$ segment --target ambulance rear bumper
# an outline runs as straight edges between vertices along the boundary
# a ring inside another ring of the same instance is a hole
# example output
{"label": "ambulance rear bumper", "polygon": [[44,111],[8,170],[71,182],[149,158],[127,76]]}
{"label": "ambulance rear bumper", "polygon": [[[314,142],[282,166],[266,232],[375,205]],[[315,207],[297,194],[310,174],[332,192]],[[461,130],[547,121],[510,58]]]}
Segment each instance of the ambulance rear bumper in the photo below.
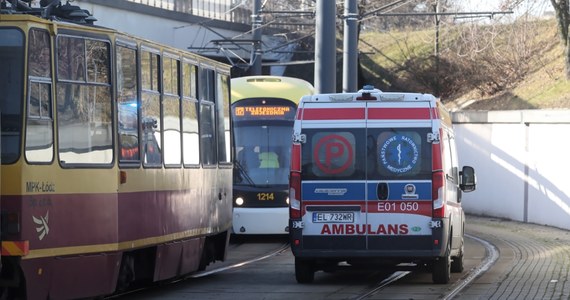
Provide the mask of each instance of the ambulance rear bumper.
{"label": "ambulance rear bumper", "polygon": [[291,248],[294,256],[299,258],[316,259],[346,260],[351,258],[384,259],[399,261],[411,261],[415,259],[424,260],[445,256],[449,239],[449,223],[448,219],[440,219],[442,226],[438,228],[432,228],[432,235],[338,235],[334,236],[328,235],[303,235],[302,230],[291,226],[290,238]]}

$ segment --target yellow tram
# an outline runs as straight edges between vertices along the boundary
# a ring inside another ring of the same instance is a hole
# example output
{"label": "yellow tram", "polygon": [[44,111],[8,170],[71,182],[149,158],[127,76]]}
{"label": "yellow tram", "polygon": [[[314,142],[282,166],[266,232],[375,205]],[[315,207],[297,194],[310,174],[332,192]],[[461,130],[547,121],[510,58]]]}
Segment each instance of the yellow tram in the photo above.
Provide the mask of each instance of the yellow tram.
{"label": "yellow tram", "polygon": [[236,143],[236,155],[233,191],[234,200],[233,221],[233,233],[238,235],[261,234],[288,234],[288,176],[290,161],[291,137],[297,105],[302,96],[314,94],[314,88],[309,82],[296,78],[281,76],[250,76],[231,79],[232,117]]}

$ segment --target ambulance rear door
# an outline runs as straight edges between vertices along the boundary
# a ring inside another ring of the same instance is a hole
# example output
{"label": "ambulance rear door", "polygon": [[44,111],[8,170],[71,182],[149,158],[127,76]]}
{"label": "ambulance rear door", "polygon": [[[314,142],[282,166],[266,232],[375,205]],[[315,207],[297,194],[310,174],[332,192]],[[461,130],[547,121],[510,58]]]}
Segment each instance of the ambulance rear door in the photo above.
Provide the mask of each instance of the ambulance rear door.
{"label": "ambulance rear door", "polygon": [[366,160],[362,159],[366,154],[366,130],[365,125],[366,102],[306,102],[300,110],[302,121],[301,132],[305,139],[301,149],[302,163],[301,180],[303,221],[302,248],[313,253],[328,253],[332,255],[344,254],[349,255],[366,250],[367,246],[366,233]]}
{"label": "ambulance rear door", "polygon": [[428,253],[433,246],[431,229],[429,225],[432,218],[432,146],[429,140],[432,133],[434,111],[430,107],[430,101],[367,101],[367,108],[366,141],[367,139],[366,156],[367,164],[366,181],[367,225],[366,223],[367,249],[390,256],[414,256],[420,252]]}

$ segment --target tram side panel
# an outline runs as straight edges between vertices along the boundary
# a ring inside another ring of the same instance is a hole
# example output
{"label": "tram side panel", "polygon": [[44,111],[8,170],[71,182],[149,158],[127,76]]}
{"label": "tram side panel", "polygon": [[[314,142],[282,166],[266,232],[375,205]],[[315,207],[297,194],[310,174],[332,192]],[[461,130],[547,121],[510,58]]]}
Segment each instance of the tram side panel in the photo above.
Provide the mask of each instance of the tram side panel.
{"label": "tram side panel", "polygon": [[[2,153],[2,173],[12,174],[2,178],[2,197],[3,225],[2,256],[2,289],[7,297],[46,298],[81,298],[112,294],[118,288],[128,287],[135,275],[143,274],[143,283],[170,278],[200,268],[205,245],[210,245],[212,255],[206,262],[224,258],[231,224],[231,165],[228,160],[224,166],[204,168],[165,167],[161,164],[148,168],[138,165],[119,169],[113,149],[113,118],[115,106],[111,104],[112,76],[101,82],[83,82],[77,78],[53,75],[49,72],[29,77],[13,87],[21,96],[1,99],[3,119],[7,114],[6,106],[12,108],[15,115],[23,113],[10,129],[7,122],[2,123],[2,141],[11,141],[9,153]],[[58,31],[62,38],[50,36],[43,40],[49,49],[68,43],[67,50],[88,45],[99,45],[100,54],[111,53],[113,31],[100,28],[88,28],[66,24],[58,24]],[[21,43],[18,49],[23,53],[29,27],[44,27],[47,35],[53,22],[23,15],[2,15],[0,37],[6,33],[2,27],[6,24],[11,28],[8,35],[19,34]],[[46,100],[44,119],[39,116],[34,124],[44,122],[53,132],[44,132],[51,140],[39,146],[31,144],[34,140],[21,124],[33,127],[28,118],[34,104]],[[84,101],[96,95],[107,95],[103,103],[96,102],[95,110]],[[63,61],[66,57],[77,57],[69,53],[65,57],[53,53],[47,56],[51,63]],[[0,59],[13,59],[4,55],[4,44],[0,43]],[[46,70],[64,71],[53,65]],[[34,97],[35,85],[40,92]],[[111,56],[107,63],[113,65]]]}

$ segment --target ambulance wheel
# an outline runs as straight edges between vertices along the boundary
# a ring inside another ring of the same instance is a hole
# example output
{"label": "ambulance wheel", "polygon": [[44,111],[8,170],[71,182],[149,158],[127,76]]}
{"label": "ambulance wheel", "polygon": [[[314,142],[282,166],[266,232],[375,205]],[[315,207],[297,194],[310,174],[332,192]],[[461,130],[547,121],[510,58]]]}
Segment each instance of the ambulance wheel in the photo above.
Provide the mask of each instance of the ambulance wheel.
{"label": "ambulance wheel", "polygon": [[449,244],[445,256],[439,258],[433,262],[432,279],[434,283],[439,284],[446,284],[450,281],[451,265],[450,249]]}
{"label": "ambulance wheel", "polygon": [[464,268],[464,247],[462,244],[459,255],[456,257],[454,257],[451,263],[451,272],[455,273],[459,273],[463,272]]}
{"label": "ambulance wheel", "polygon": [[295,258],[295,273],[296,279],[298,283],[312,283],[314,280],[314,275],[315,271],[314,269],[314,265],[311,261],[299,259],[300,258]]}

